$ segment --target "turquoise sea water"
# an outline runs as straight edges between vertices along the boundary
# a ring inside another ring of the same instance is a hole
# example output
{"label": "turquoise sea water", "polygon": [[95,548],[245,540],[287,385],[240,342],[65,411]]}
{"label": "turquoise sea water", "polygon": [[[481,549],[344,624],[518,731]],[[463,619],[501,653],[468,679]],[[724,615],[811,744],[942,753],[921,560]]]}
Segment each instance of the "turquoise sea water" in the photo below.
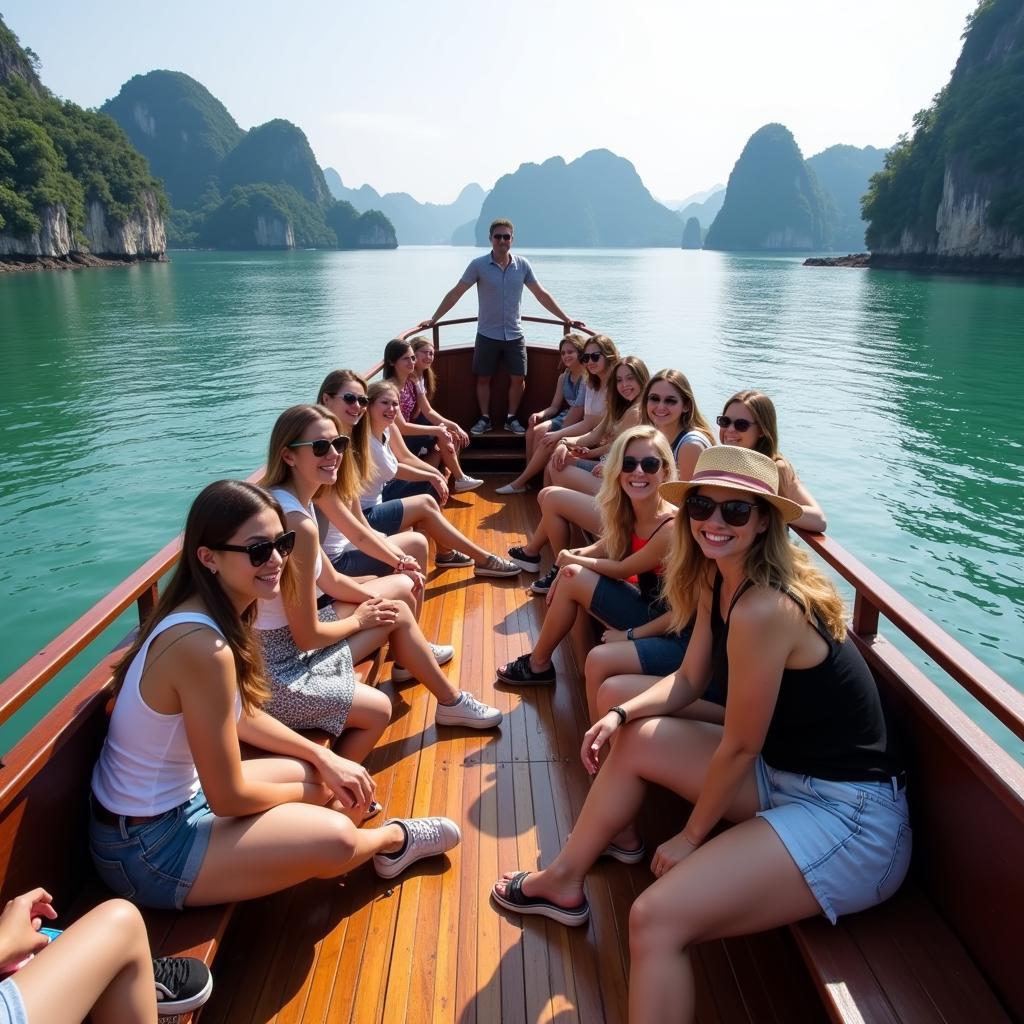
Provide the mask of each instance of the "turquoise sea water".
{"label": "turquoise sea water", "polygon": [[[544,250],[528,254],[542,282],[569,313],[604,331],[654,369],[671,364],[687,373],[709,418],[732,391],[756,385],[772,395],[779,410],[782,447],[825,509],[835,538],[1015,686],[1024,690],[1024,410],[1018,393],[1024,374],[1024,285],[1015,282],[802,267],[800,258],[663,250]],[[270,425],[284,406],[309,399],[327,369],[369,366],[393,334],[429,315],[473,254],[466,249],[411,247],[392,252],[176,253],[168,265],[0,276],[0,610],[4,625],[0,677],[6,676],[175,534],[193,493],[215,477],[247,474],[262,461]],[[38,704],[0,733],[0,748],[40,710]],[[451,315],[474,315],[475,299],[469,294]],[[541,313],[529,295],[523,311]],[[470,340],[469,329],[444,341]]]}

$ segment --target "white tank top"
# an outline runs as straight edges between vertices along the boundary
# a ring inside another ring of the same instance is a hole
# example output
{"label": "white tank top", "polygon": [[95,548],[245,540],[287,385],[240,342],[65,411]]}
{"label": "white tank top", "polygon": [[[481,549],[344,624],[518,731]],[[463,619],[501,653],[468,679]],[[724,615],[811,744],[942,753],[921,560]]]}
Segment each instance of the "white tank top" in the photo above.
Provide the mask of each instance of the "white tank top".
{"label": "white tank top", "polygon": [[385,485],[396,477],[399,463],[389,444],[390,427],[384,430],[383,440],[375,435],[370,436],[370,451],[373,467],[367,475],[360,498],[360,506],[364,509],[382,502],[382,492]]}
{"label": "white tank top", "polygon": [[[116,700],[107,736],[92,775],[92,791],[103,806],[117,815],[148,816],[161,814],[191,800],[201,787],[187,737],[183,714],[161,714],[147,705],[141,696],[139,685],[150,646],[155,638],[169,628],[182,623],[195,623],[207,626],[223,636],[213,619],[200,613],[184,612],[169,615],[158,624],[133,659]],[[237,692],[235,698],[236,720],[241,712],[241,699]]]}
{"label": "white tank top", "polygon": [[[258,600],[257,616],[254,628],[258,630],[270,630],[283,628],[289,626],[282,597],[280,595],[270,600]],[[311,520],[315,528],[318,526],[312,501],[304,507],[292,493],[282,488],[271,488],[270,492],[280,503],[285,513],[298,512]],[[322,570],[322,553],[318,543],[315,567],[315,575],[318,580]],[[321,596],[322,592],[318,586],[316,592],[317,598]]]}

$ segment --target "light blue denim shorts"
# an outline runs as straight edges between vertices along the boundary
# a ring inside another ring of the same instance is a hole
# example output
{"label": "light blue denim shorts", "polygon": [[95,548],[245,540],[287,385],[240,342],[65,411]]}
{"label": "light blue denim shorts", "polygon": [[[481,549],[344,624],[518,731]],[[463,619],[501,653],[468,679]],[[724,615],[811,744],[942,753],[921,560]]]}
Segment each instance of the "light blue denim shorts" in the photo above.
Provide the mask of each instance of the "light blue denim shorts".
{"label": "light blue denim shorts", "polygon": [[139,825],[127,825],[122,818],[115,826],[100,821],[90,813],[89,838],[90,852],[100,879],[117,895],[143,906],[167,909],[181,909],[199,871],[209,843],[214,817],[201,788],[192,800]]}
{"label": "light blue denim shorts", "polygon": [[755,768],[760,808],[756,815],[765,819],[779,836],[829,920],[834,924],[839,916],[859,911],[883,902],[896,891],[906,875],[911,858],[912,836],[905,790],[897,788],[896,782],[839,782],[773,769],[759,757]]}
{"label": "light blue denim shorts", "polygon": [[0,1024],[28,1024],[28,1018],[21,994],[13,979],[9,977],[0,983]]}

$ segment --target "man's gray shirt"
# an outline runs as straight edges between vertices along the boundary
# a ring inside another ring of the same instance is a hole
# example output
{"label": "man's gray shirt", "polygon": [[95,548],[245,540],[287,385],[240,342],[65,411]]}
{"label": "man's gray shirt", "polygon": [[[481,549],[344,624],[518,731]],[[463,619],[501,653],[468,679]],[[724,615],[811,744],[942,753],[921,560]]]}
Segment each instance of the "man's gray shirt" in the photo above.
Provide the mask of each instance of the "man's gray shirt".
{"label": "man's gray shirt", "polygon": [[491,340],[508,341],[520,340],[523,336],[520,317],[523,286],[537,282],[528,260],[510,253],[510,262],[504,271],[494,260],[492,252],[488,252],[470,262],[460,281],[468,285],[477,284],[479,307],[477,331]]}

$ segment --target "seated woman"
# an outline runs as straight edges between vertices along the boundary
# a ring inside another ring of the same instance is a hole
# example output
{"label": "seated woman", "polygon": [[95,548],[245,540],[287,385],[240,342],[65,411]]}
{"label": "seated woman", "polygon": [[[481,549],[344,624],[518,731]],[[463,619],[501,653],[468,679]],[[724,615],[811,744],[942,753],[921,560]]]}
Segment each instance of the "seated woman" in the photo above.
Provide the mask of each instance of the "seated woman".
{"label": "seated woman", "polygon": [[363,516],[359,502],[361,483],[358,466],[368,464],[370,440],[369,418],[364,415],[368,405],[367,384],[361,376],[350,370],[335,370],[328,374],[318,391],[316,404],[323,405],[336,415],[351,439],[348,456],[341,461],[335,486],[322,488],[314,502],[319,520],[328,520],[321,544],[338,573],[349,576],[380,576],[404,572],[414,578],[417,616],[422,602],[422,572],[427,563],[428,541],[422,534],[411,531],[400,532],[391,537],[372,528]]}
{"label": "seated woman", "polygon": [[[395,384],[399,393],[400,409],[395,419],[400,435],[416,448],[418,457],[436,460],[435,465],[442,462],[451,474],[451,491],[458,494],[481,486],[483,481],[466,475],[458,461],[456,446],[452,441],[446,421],[432,410],[422,389],[418,387],[415,372],[417,358],[410,343],[395,338],[386,345],[383,358],[383,379]],[[421,423],[416,421],[421,414],[429,422]],[[420,450],[424,441],[426,442],[425,450]]]}
{"label": "seated woman", "polygon": [[436,356],[433,340],[425,336],[416,336],[410,342],[416,360],[413,377],[417,391],[420,396],[420,409],[414,421],[421,425],[442,424],[447,428],[449,437],[458,452],[467,447],[470,441],[469,434],[455,421],[445,417],[431,406],[437,387],[436,374],[433,368]]}
{"label": "seated woman", "polygon": [[[296,542],[280,505],[265,490],[245,482],[219,481],[206,487],[193,502],[185,527],[181,559],[154,612],[115,671],[117,695],[106,739],[93,772],[89,845],[98,875],[113,892],[140,905],[170,909],[231,902],[269,894],[311,878],[334,878],[373,858],[377,873],[389,878],[421,857],[441,853],[459,843],[459,828],[446,818],[389,820],[378,828],[356,828],[371,811],[376,786],[363,766],[299,735],[260,709],[269,692],[258,643],[251,629],[257,600],[275,600],[292,581],[287,559]],[[240,742],[274,756],[242,760]],[[364,642],[384,642],[387,629],[370,627]]]}
{"label": "seated woman", "polygon": [[689,479],[700,453],[715,443],[711,427],[698,408],[694,394],[687,377],[678,370],[664,369],[652,377],[647,384],[640,402],[641,421],[656,426],[670,444],[680,479]]}
{"label": "seated woman", "polygon": [[557,379],[552,400],[546,408],[530,415],[525,436],[526,454],[526,467],[520,474],[507,484],[494,489],[497,494],[524,493],[530,480],[544,469],[551,455],[551,446],[539,444],[548,433],[570,429],[583,419],[587,373],[579,357],[584,353],[585,339],[580,334],[570,333],[563,337],[559,350],[563,368]]}
{"label": "seated woman", "polygon": [[[360,583],[338,573],[322,552],[312,500],[323,487],[332,487],[349,441],[333,413],[321,406],[297,405],[283,412],[273,428],[263,483],[284,508],[289,528],[296,533],[295,548],[290,561],[292,582],[279,597],[261,602],[255,625],[267,667],[271,692],[266,711],[292,728],[320,728],[336,736],[353,728],[376,730],[373,739],[343,736],[338,747],[358,761],[366,756],[389,718],[390,706],[383,694],[357,681],[353,666],[388,641],[396,663],[400,662],[408,676],[422,682],[438,700],[435,723],[485,729],[498,725],[502,713],[454,687],[438,667],[453,658],[454,648],[428,645],[413,615],[413,581],[406,575],[393,575]],[[383,703],[389,705],[381,723]]]}
{"label": "seated woman", "polygon": [[778,446],[778,432],[776,411],[772,400],[759,390],[745,390],[737,393],[726,401],[722,414],[717,418],[720,442],[724,445],[732,445],[752,449],[766,455],[775,461],[779,472],[779,493],[800,505],[803,510],[801,516],[790,525],[813,532],[824,532],[828,523],[821,508],[800,480],[791,464],[782,456]]}
{"label": "seated woman", "polygon": [[[555,674],[551,659],[555,648],[573,626],[578,608],[583,608],[610,627],[626,630],[654,620],[665,611],[660,598],[660,574],[671,531],[666,529],[676,510],[658,494],[658,485],[676,476],[668,444],[656,429],[646,426],[629,429],[616,440],[606,462],[606,471],[597,500],[601,520],[600,541],[578,550],[561,550],[557,555],[558,577],[548,594],[546,615],[534,650],[497,669],[497,677],[506,683],[523,685],[555,683]],[[677,652],[668,655],[682,659],[681,638],[673,639]]]}
{"label": "seated woman", "polygon": [[[776,463],[759,453],[723,445],[701,453],[692,480],[663,486],[664,497],[680,505],[666,574],[669,600],[677,625],[696,613],[695,631],[680,670],[611,710],[586,733],[581,754],[589,772],[596,771],[602,746],[615,733],[618,739],[597,776],[565,847],[544,871],[508,873],[493,886],[494,900],[509,911],[546,916],[566,924],[583,924],[590,914],[583,887],[586,872],[637,813],[650,783],[670,788],[694,806],[681,831],[658,847],[650,866],[657,880],[634,902],[630,915],[630,1022],[693,1021],[694,985],[689,949],[702,941],[757,932],[823,913],[831,920],[883,902],[900,886],[908,868],[912,843],[902,767],[872,674],[846,631],[842,603],[832,584],[787,537],[786,527],[803,513],[800,505],[780,496]],[[726,723],[718,725],[678,718],[714,678],[727,683]],[[718,835],[711,833],[723,819],[738,823]]]}
{"label": "seated woman", "polygon": [[566,487],[592,496],[597,494],[601,486],[602,462],[615,438],[625,430],[640,423],[641,406],[640,400],[649,378],[649,372],[642,360],[633,356],[626,356],[613,366],[611,376],[615,386],[609,389],[607,409],[600,423],[592,430],[581,436],[565,438],[553,449],[549,470],[551,485]]}
{"label": "seated woman", "polygon": [[396,474],[415,472],[408,464],[402,464],[394,449],[405,449],[395,425],[398,408],[398,393],[392,381],[378,381],[371,385],[368,392],[369,450],[364,457],[368,460],[357,468],[364,485],[359,500],[365,517],[372,528],[390,536],[412,527],[420,530],[436,542],[435,565],[439,568],[459,568],[474,565],[474,575],[482,577],[502,577],[518,575],[519,566],[478,546],[447,521],[434,498],[427,494],[394,497],[394,489],[387,490]]}
{"label": "seated woman", "polygon": [[0,984],[0,1024],[26,1024],[39,1021],[48,1024],[78,1024],[87,1018],[95,1024],[150,1024],[160,1017],[189,1013],[205,1004],[212,991],[212,976],[203,962],[195,958],[151,958],[146,925],[136,906],[119,899],[108,900],[88,912],[59,934],[60,942],[55,944],[39,924],[57,918],[49,892],[39,888],[9,900],[0,918],[0,961],[7,976]]}

